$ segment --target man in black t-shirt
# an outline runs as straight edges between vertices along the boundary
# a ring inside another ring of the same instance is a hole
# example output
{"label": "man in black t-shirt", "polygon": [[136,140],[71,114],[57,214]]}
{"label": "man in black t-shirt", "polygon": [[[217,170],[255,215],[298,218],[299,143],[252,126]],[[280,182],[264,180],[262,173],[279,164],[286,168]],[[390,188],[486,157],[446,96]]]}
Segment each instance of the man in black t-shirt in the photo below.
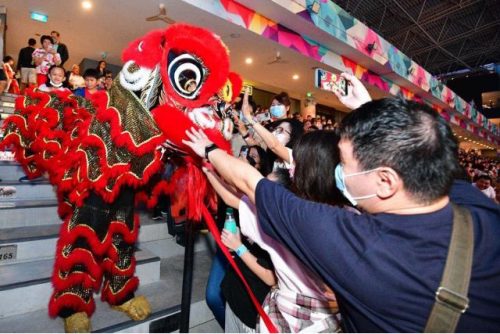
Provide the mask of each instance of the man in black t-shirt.
{"label": "man in black t-shirt", "polygon": [[337,186],[352,203],[367,213],[360,215],[345,209],[303,200],[285,189],[266,180],[255,170],[231,157],[222,150],[215,149],[202,131],[193,129],[186,133],[190,141],[183,141],[201,157],[206,157],[224,179],[249,196],[256,204],[259,223],[267,234],[284,244],[330,285],[338,299],[345,330],[351,332],[421,332],[427,323],[442,276],[449,246],[453,219],[452,202],[469,210],[472,216],[474,235],[474,251],[469,291],[469,308],[461,315],[456,332],[500,332],[500,223],[500,207],[466,182],[454,179],[459,174],[458,145],[448,124],[437,112],[422,104],[391,98],[370,102],[369,94],[357,78],[343,74],[350,82],[348,96],[338,96],[342,102],[355,110],[344,118],[340,127],[341,140],[339,144],[341,162],[335,170]]}
{"label": "man in black t-shirt", "polygon": [[17,69],[21,74],[21,78],[20,89],[22,93],[28,85],[36,85],[36,75],[35,64],[34,66],[32,55],[35,50],[36,41],[33,37],[28,40],[28,46],[21,49],[19,53],[17,64]]}

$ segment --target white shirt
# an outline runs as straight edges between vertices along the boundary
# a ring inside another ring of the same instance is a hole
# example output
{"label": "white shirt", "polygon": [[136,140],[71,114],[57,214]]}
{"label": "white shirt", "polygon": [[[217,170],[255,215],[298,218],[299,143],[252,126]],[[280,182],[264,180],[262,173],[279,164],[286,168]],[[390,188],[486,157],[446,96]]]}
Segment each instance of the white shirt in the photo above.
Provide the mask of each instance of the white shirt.
{"label": "white shirt", "polygon": [[286,294],[289,291],[295,293],[299,293],[316,299],[328,301],[332,299],[324,295],[328,289],[319,276],[310,270],[285,247],[265,233],[261,228],[257,222],[255,205],[251,202],[247,196],[243,196],[240,201],[239,208],[240,228],[242,233],[256,243],[269,254],[275,269],[279,290]]}
{"label": "white shirt", "polygon": [[473,183],[473,186],[477,188],[484,194],[489,198],[495,200],[496,200],[496,193],[493,187],[489,186],[489,187],[483,190],[479,189],[476,184],[477,183]]}
{"label": "white shirt", "polygon": [[275,171],[278,169],[292,169],[294,165],[293,156],[293,152],[291,148],[286,147],[287,150],[289,155],[289,161],[291,162],[285,162],[287,161],[277,158],[279,159],[276,159],[273,165],[273,171]]}

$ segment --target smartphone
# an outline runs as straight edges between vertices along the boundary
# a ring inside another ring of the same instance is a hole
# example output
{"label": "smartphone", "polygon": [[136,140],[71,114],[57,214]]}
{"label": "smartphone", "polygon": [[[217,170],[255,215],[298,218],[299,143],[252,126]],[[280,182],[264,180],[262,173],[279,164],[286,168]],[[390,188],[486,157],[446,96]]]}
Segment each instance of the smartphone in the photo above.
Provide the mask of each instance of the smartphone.
{"label": "smartphone", "polygon": [[348,91],[348,84],[347,80],[343,77],[334,73],[321,69],[317,68],[315,71],[315,86],[321,89],[332,92],[337,92],[343,96],[347,95]]}
{"label": "smartphone", "polygon": [[246,158],[248,154],[249,146],[245,145],[244,145],[242,146],[241,147],[240,152],[240,156],[244,157]]}
{"label": "smartphone", "polygon": [[271,116],[269,112],[266,112],[258,114],[255,116],[255,120],[260,123],[271,120]]}

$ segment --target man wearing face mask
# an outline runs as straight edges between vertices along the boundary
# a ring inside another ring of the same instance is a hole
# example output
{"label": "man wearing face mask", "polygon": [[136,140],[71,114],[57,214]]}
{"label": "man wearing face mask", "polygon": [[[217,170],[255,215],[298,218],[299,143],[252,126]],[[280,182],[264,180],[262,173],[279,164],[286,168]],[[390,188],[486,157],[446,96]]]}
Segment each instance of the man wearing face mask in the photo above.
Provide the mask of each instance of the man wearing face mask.
{"label": "man wearing face mask", "polygon": [[[448,331],[467,332],[500,332],[500,242],[500,208],[467,182],[454,179],[459,174],[458,145],[448,124],[437,112],[422,104],[391,98],[371,102],[368,92],[354,76],[342,74],[350,82],[347,96],[338,96],[341,102],[356,109],[344,118],[340,127],[340,141],[341,163],[335,171],[337,186],[350,201],[367,213],[358,215],[345,209],[306,201],[264,179],[258,172],[246,164],[228,158],[222,150],[210,149],[207,158],[224,179],[238,188],[256,203],[259,225],[266,234],[285,245],[308,266],[317,272],[334,291],[338,299],[343,319],[344,330],[350,332],[423,332],[434,306],[445,308],[446,315],[441,318],[443,324],[454,326]],[[470,213],[473,242],[472,268],[467,292],[458,294],[441,283],[448,252],[454,219],[462,216],[458,212],[464,208]],[[191,141],[186,142],[200,156],[210,144],[203,133],[194,131],[189,134]]]}

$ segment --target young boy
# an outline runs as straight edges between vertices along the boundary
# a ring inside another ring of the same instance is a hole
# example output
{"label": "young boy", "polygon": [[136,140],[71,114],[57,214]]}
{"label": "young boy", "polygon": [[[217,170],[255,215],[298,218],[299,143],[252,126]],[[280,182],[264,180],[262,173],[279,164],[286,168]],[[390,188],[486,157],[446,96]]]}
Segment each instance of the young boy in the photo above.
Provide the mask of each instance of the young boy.
{"label": "young boy", "polygon": [[84,76],[85,84],[85,88],[79,88],[74,91],[74,95],[81,96],[87,98],[91,95],[98,91],[98,82],[99,74],[97,70],[95,69],[87,69],[84,73],[83,78]]}

